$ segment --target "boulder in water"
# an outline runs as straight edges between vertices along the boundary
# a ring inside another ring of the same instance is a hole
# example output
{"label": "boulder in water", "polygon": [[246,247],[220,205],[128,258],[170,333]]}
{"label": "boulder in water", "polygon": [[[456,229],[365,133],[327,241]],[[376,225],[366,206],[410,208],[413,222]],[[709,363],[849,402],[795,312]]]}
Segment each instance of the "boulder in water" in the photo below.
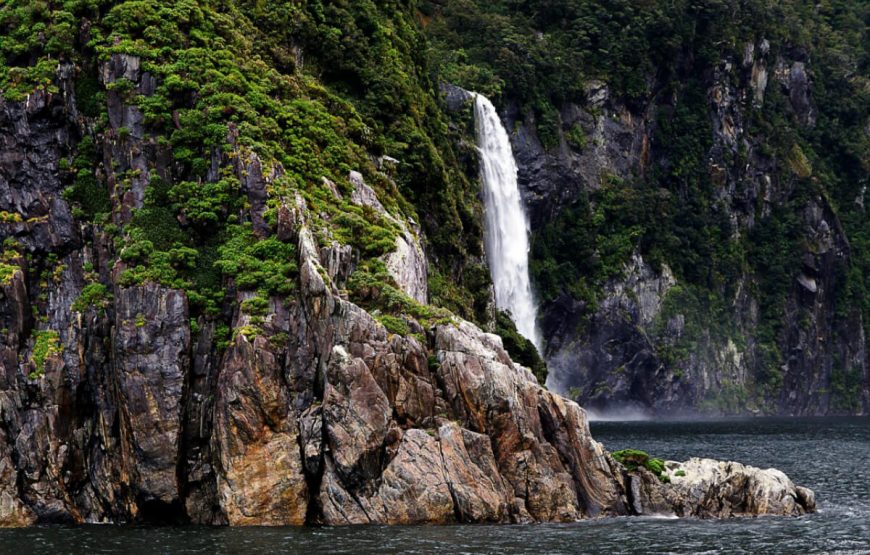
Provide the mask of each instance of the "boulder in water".
{"label": "boulder in water", "polygon": [[775,469],[761,469],[736,462],[727,462],[709,459],[693,458],[686,462],[667,461],[660,478],[642,467],[629,476],[629,494],[633,511],[639,514],[671,514],[682,517],[719,518],[766,515],[787,516],[798,516],[814,512],[816,508],[813,490],[795,485],[782,471]]}

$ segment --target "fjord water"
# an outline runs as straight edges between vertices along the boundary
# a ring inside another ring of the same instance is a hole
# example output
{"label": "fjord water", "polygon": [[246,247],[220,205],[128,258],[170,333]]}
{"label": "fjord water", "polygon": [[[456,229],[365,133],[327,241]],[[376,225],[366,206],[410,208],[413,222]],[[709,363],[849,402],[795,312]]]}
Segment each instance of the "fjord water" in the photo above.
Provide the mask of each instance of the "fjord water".
{"label": "fjord water", "polygon": [[260,528],[238,529],[190,527],[162,528],[113,526],[49,527],[0,531],[0,553],[19,555],[34,553],[69,554],[121,553],[135,555],[204,553],[249,554],[297,553],[311,555],[322,553],[369,554],[396,553],[749,553],[779,554],[832,553],[855,554],[870,553],[870,418],[803,418],[705,421],[701,422],[593,422],[592,433],[610,450],[633,447],[664,458],[683,460],[695,455],[738,461],[762,467],[776,467],[787,473],[795,482],[815,490],[820,513],[799,518],[762,517],[717,521],[627,517],[554,525],[480,525],[392,527],[297,528]]}
{"label": "fjord water", "polygon": [[478,146],[480,153],[480,170],[484,193],[485,225],[485,249],[493,283],[497,307],[510,313],[518,331],[540,349],[540,344],[536,321],[536,308],[529,276],[528,259],[529,243],[528,236],[529,226],[518,187],[517,170],[508,135],[493,104],[483,95],[475,94],[475,118]]}

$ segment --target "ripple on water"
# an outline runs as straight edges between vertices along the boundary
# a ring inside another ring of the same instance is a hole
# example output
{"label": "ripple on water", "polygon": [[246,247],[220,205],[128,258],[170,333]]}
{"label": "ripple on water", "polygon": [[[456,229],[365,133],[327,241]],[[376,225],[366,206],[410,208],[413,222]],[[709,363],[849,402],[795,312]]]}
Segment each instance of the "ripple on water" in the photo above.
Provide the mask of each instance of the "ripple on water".
{"label": "ripple on water", "polygon": [[74,554],[122,553],[128,555],[223,553],[265,554],[282,553],[310,555],[328,553],[361,555],[391,553],[427,554],[434,553],[516,553],[521,554],[628,553],[747,553],[820,553],[870,554],[870,418],[817,418],[809,419],[775,419],[686,422],[593,422],[593,435],[609,449],[638,448],[660,457],[681,460],[694,456],[734,460],[761,467],[775,467],[785,471],[796,483],[813,488],[821,511],[801,518],[749,518],[721,521],[657,518],[617,518],[558,525],[547,524],[518,526],[470,525],[454,526],[232,529],[222,528],[164,528],[107,526],[49,527],[0,531],[0,554],[26,555],[31,553]]}

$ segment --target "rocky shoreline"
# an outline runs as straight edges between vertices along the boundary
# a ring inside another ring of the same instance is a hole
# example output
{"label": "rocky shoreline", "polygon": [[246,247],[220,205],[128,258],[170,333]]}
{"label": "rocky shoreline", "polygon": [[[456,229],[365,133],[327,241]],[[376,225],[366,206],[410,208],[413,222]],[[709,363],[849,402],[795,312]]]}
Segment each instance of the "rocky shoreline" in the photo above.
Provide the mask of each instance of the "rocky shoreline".
{"label": "rocky shoreline", "polygon": [[[116,290],[114,322],[92,307],[68,323],[63,335],[65,348],[47,355],[43,378],[32,379],[20,374],[14,348],[26,329],[29,310],[23,271],[15,274],[0,298],[0,314],[7,329],[0,399],[4,424],[0,438],[0,526],[57,522],[161,522],[233,525],[396,524],[471,522],[565,522],[612,515],[653,514],[725,518],[749,514],[799,515],[815,510],[812,492],[794,485],[781,472],[694,459],[682,465],[668,462],[669,485],[644,469],[630,472],[591,438],[585,410],[540,386],[528,369],[512,362],[497,337],[461,320],[433,327],[426,335],[432,354],[417,338],[389,334],[372,316],[340,295],[342,249],[317,249],[301,202],[283,206],[278,232],[294,239],[299,247],[300,287],[292,302],[272,299],[262,333],[251,339],[239,332],[219,361],[207,349],[211,330],[190,331],[183,292],[149,284]],[[65,298],[71,280],[63,278],[58,297]],[[247,316],[239,310],[234,327],[244,326]],[[80,264],[72,253],[68,269]]]}

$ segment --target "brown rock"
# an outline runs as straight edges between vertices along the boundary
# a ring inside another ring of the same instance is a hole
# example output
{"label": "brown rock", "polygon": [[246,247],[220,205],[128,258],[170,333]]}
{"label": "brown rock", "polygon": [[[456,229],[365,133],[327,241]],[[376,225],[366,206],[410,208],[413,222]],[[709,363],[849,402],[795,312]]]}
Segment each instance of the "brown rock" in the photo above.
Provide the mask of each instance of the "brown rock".
{"label": "brown rock", "polygon": [[506,489],[497,468],[488,437],[461,428],[455,423],[441,425],[438,432],[445,473],[459,519],[464,522],[503,522],[509,517],[509,500]]}
{"label": "brown rock", "polygon": [[365,363],[360,358],[352,358],[342,346],[335,346],[333,351],[326,378],[326,386],[323,404],[323,423],[337,473],[346,485],[354,489],[374,480],[380,474],[381,452],[388,431],[392,412],[388,400],[374,379]]}
{"label": "brown rock", "polygon": [[398,453],[383,473],[381,486],[371,504],[379,514],[379,522],[387,524],[417,524],[422,523],[443,524],[452,520],[454,515],[454,507],[438,443],[434,436],[420,429],[410,429],[404,435]]}
{"label": "brown rock", "polygon": [[230,525],[300,525],[304,523],[307,510],[307,490],[299,444],[299,435],[296,421],[290,413],[278,359],[271,349],[269,341],[259,335],[252,344],[240,333],[225,357],[218,383],[218,397],[216,402],[215,449],[220,465],[217,489],[220,503]]}

